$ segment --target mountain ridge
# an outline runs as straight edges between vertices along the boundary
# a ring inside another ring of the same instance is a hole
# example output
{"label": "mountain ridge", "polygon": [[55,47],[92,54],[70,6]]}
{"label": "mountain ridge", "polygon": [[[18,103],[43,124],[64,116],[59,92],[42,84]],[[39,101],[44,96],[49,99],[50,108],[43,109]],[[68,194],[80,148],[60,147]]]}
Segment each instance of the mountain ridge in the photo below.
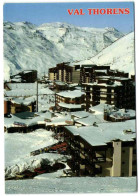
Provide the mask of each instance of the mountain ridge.
{"label": "mountain ridge", "polygon": [[111,69],[116,69],[129,73],[129,77],[130,76],[135,74],[135,68],[134,49],[134,32],[131,32],[126,35],[120,38],[107,47],[103,49],[94,56],[85,60],[76,62],[72,62],[71,65],[74,64],[97,64],[98,66],[101,65],[106,65],[111,67]]}
{"label": "mountain ridge", "polygon": [[124,36],[124,34],[113,27],[109,28],[102,28],[78,27],[65,23],[45,23],[38,26],[33,24],[29,22],[19,22],[15,23],[9,22],[4,22],[4,60],[5,80],[8,80],[10,75],[16,73],[25,69],[37,69],[40,75],[47,73],[49,68],[54,66],[58,63],[62,62],[67,61],[83,60],[95,56],[99,52],[110,45],[118,39]]}

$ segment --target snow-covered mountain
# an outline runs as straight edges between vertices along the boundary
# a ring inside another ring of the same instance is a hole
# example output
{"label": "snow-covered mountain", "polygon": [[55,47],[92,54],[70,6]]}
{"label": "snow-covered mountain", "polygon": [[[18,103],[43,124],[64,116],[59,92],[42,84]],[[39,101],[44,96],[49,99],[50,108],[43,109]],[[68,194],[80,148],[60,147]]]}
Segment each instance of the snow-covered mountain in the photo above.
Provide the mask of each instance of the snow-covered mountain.
{"label": "snow-covered mountain", "polygon": [[18,23],[4,22],[4,63],[5,79],[8,80],[10,74],[13,74],[25,69],[37,69],[40,74],[48,73],[48,68],[53,67],[58,63],[66,61],[84,60],[94,56],[103,49],[107,47],[118,39],[125,35],[114,28],[104,28],[100,29],[96,28],[80,27],[73,26],[66,23],[48,23],[37,26],[27,22],[16,22]]}
{"label": "snow-covered mountain", "polygon": [[99,65],[106,65],[111,66],[111,69],[116,69],[127,72],[131,75],[134,75],[135,73],[135,69],[134,48],[134,32],[132,32],[116,41],[112,44],[104,49],[95,56],[86,60],[80,61],[76,64],[91,64],[93,63]]}

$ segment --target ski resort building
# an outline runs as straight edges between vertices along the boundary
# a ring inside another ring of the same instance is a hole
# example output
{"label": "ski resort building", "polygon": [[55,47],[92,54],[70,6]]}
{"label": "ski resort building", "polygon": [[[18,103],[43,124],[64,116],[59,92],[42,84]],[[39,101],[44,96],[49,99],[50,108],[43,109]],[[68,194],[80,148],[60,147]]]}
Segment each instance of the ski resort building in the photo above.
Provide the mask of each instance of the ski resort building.
{"label": "ski resort building", "polygon": [[86,83],[82,84],[82,90],[85,91],[86,94],[85,99],[85,107],[88,112],[89,107],[94,106],[101,103],[105,103],[107,104],[114,105],[118,108],[133,109],[135,109],[135,88],[134,84],[132,80],[128,78],[104,76],[98,76],[100,77],[96,77],[96,82],[92,83]]}
{"label": "ski resort building", "polygon": [[65,91],[57,93],[56,94],[56,106],[57,110],[62,111],[62,110],[65,111],[77,111],[82,110],[82,104],[84,103],[84,99],[85,93],[80,90],[75,90],[71,91]]}
{"label": "ski resort building", "polygon": [[69,151],[73,158],[68,162],[69,165],[76,174],[76,175],[93,176],[133,176],[137,174],[136,165],[136,142],[135,137],[136,139],[135,128],[135,123],[134,119],[129,121],[113,123],[102,123],[98,125],[77,127],[78,126],[65,126],[64,130],[64,134],[65,142],[67,142]]}
{"label": "ski resort building", "polygon": [[98,76],[103,74],[101,73],[107,73],[110,68],[110,66],[99,66],[91,64],[89,65],[70,65],[70,63],[69,62],[65,63],[64,62],[62,63],[57,65],[56,67],[52,68],[49,69],[49,79],[53,81],[53,80],[57,80],[69,83],[76,83],[89,82],[93,82],[95,79],[96,74]]}
{"label": "ski resort building", "polygon": [[75,90],[75,87],[79,85],[74,83],[75,84],[69,84],[65,82],[60,81],[56,81],[56,79],[53,83],[52,91],[53,89],[56,93],[57,92],[68,90]]}
{"label": "ski resort building", "polygon": [[125,73],[121,71],[116,70],[112,70],[111,71],[110,66],[98,66],[94,64],[81,64],[81,65],[76,63],[75,65],[68,62],[64,62],[60,64],[55,65],[57,66],[49,69],[49,79],[53,81],[56,80],[69,83],[80,83],[78,84],[86,83],[95,82],[97,77],[102,76],[108,76],[119,77],[123,77],[128,78],[128,73]]}
{"label": "ski resort building", "polygon": [[25,70],[15,75],[10,76],[11,80],[11,82],[16,83],[17,82],[30,83],[34,83],[37,79],[37,70]]}
{"label": "ski resort building", "polygon": [[12,99],[11,97],[11,99],[7,98],[7,100],[5,97],[4,104],[4,115],[13,114],[21,112],[29,111],[30,112],[34,112],[36,107],[36,100],[33,98],[30,99],[30,98],[23,99],[19,98],[21,99],[16,98]]}
{"label": "ski resort building", "polygon": [[64,62],[60,64],[57,64],[57,66],[53,68],[50,68],[49,71],[49,79],[53,81],[53,80],[57,80],[65,82],[70,82],[68,83],[72,82],[72,67],[68,65],[70,64],[68,63],[64,63]]}
{"label": "ski resort building", "polygon": [[54,113],[49,111],[43,112],[30,112],[26,111],[28,112],[22,112],[14,114],[10,114],[4,118],[4,130],[9,133],[20,132],[27,133],[41,128],[53,131],[56,133],[61,133],[63,132],[63,128],[64,126],[73,125],[73,120],[71,119],[71,115],[64,113]]}

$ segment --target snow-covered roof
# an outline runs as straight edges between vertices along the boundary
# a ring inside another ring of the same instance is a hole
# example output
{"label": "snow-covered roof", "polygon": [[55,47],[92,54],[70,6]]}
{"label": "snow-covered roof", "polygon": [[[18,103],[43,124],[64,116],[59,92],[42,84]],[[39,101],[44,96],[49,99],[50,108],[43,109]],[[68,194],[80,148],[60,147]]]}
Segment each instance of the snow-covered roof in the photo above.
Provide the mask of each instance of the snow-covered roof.
{"label": "snow-covered roof", "polygon": [[34,90],[29,89],[31,90],[27,89],[29,90],[20,89],[19,91],[18,89],[16,90],[6,91],[4,92],[5,96],[12,97],[21,97],[28,96],[32,96],[36,94],[36,91]]}
{"label": "snow-covered roof", "polygon": [[104,114],[104,109],[106,106],[106,104],[102,103],[99,104],[95,106],[90,107],[89,110],[95,113],[95,115],[102,114]]}
{"label": "snow-covered roof", "polygon": [[[17,113],[13,115],[11,113],[11,118],[4,117],[4,126],[8,128],[12,127],[23,126],[21,125],[28,127],[33,125],[42,124],[47,125],[45,126],[52,125],[56,125],[54,126],[61,125],[65,125],[69,124],[65,121],[71,121],[71,115],[69,114],[64,114],[66,113],[61,114],[55,113],[56,117],[52,117],[52,113],[48,111],[46,112],[35,112],[37,113],[31,112],[27,112]],[[52,122],[47,122],[47,120],[48,119]]]}
{"label": "snow-covered roof", "polygon": [[[136,133],[135,135],[136,130],[135,125],[135,120],[131,120],[123,122],[107,123],[103,123],[96,125],[98,126],[80,127],[73,126],[65,127],[74,135],[78,135],[88,142],[90,145],[95,146],[100,146],[107,145],[107,143],[111,142],[111,141],[119,139],[119,140],[124,141],[134,141],[135,137],[136,139]],[[128,134],[123,131],[126,130],[131,130],[133,133]]]}
{"label": "snow-covered roof", "polygon": [[115,81],[111,84],[103,83],[96,83],[98,82],[91,83],[82,83],[89,86],[96,86],[94,85],[107,87],[109,86],[113,87],[122,86],[121,82]]}
{"label": "snow-covered roof", "polygon": [[54,81],[54,83],[58,85],[63,86],[67,85],[67,83],[60,81]]}
{"label": "snow-covered roof", "polygon": [[130,80],[130,78],[125,77],[121,77],[115,76],[117,77],[113,76],[97,76],[97,78],[99,78],[103,79],[101,78],[106,79],[111,79],[123,81],[126,80]]}
{"label": "snow-covered roof", "polygon": [[[35,83],[9,83],[7,84],[8,86],[11,90],[5,90],[4,92],[5,96],[12,97],[17,97],[32,96],[37,94],[37,84]],[[38,84],[38,93],[39,95],[48,94],[54,94],[54,92],[49,89],[45,84]]]}
{"label": "snow-covered roof", "polygon": [[71,121],[72,123],[71,116],[71,115],[67,113],[62,113],[64,114],[55,114],[59,116],[51,118],[51,122],[46,122],[46,126],[52,126],[55,125],[53,126],[63,125],[67,125],[67,122],[65,121]]}
{"label": "snow-covered roof", "polygon": [[95,70],[95,72],[97,72],[100,73],[98,72],[107,73],[107,70]]}
{"label": "snow-covered roof", "polygon": [[20,78],[21,78],[21,75],[15,75],[14,78],[17,78],[15,79]]}
{"label": "snow-covered roof", "polygon": [[76,109],[81,108],[81,104],[69,104],[61,102],[59,103],[58,104],[58,105],[64,108],[66,108],[73,109],[71,108],[75,109],[74,108]]}
{"label": "snow-covered roof", "polygon": [[46,119],[51,119],[52,117],[52,113],[49,111],[45,111],[47,112],[37,112],[33,113],[37,116],[40,116]]}
{"label": "snow-covered roof", "polygon": [[50,112],[42,113],[26,112],[20,112],[22,113],[17,113],[13,115],[11,113],[11,118],[9,118],[5,117],[4,120],[4,126],[8,128],[11,127],[15,127],[19,126],[20,128],[20,124],[22,127],[22,124],[27,127],[30,126],[38,124],[44,124],[47,122],[44,120],[49,119],[51,119],[51,115]]}
{"label": "snow-covered roof", "polygon": [[83,118],[89,116],[90,113],[85,111],[77,111],[75,112],[71,112],[71,116],[72,115],[78,118]]}
{"label": "snow-covered roof", "polygon": [[85,126],[91,126],[95,123],[100,124],[98,123],[106,122],[103,117],[103,114],[102,116],[90,114],[90,115],[84,118],[77,119],[74,121]]}
{"label": "snow-covered roof", "polygon": [[36,71],[34,70],[25,70],[21,73],[29,73],[33,71]]}
{"label": "snow-covered roof", "polygon": [[78,83],[73,83],[69,84],[69,87],[77,87],[78,85]]}
{"label": "snow-covered roof", "polygon": [[13,82],[21,82],[21,78],[14,78],[10,80]]}
{"label": "snow-covered roof", "polygon": [[125,118],[123,117],[127,118],[125,117],[134,118],[135,118],[136,114],[135,110],[129,109],[125,111],[125,109],[119,109],[116,111],[111,111],[110,114],[111,118],[112,117],[120,119],[118,118]]}
{"label": "snow-covered roof", "polygon": [[13,103],[19,104],[26,105],[26,106],[31,104],[32,103],[36,101],[36,96],[31,96],[33,97],[22,98],[24,97],[16,98],[12,98],[11,101]]}
{"label": "snow-covered roof", "polygon": [[7,83],[7,86],[12,90],[23,89],[27,90],[28,89],[32,89],[37,88],[37,84],[35,83]]}
{"label": "snow-covered roof", "polygon": [[86,93],[79,91],[81,90],[75,90],[73,91],[65,91],[58,93],[57,94],[57,95],[68,98],[73,98],[80,97]]}
{"label": "snow-covered roof", "polygon": [[89,59],[85,59],[85,60],[78,61],[70,62],[70,66],[73,66],[80,65],[80,67],[83,65],[85,65],[89,67],[96,65],[93,61]]}

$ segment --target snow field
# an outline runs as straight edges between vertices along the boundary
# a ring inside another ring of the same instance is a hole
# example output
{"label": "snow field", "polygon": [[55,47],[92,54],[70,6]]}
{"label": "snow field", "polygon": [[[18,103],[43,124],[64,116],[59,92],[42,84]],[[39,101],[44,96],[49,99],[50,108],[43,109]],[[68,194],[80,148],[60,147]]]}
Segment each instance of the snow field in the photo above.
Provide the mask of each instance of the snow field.
{"label": "snow field", "polygon": [[28,170],[32,171],[36,168],[40,167],[42,163],[43,164],[53,165],[55,162],[64,161],[66,160],[66,157],[62,155],[50,153],[40,154],[36,156],[30,156],[30,152],[34,150],[40,149],[58,142],[57,140],[52,137],[52,132],[42,129],[38,129],[35,131],[30,133],[24,134],[20,133],[16,133],[8,134],[10,133],[5,133],[5,174],[6,177],[15,177],[16,174],[21,173],[26,170]]}

